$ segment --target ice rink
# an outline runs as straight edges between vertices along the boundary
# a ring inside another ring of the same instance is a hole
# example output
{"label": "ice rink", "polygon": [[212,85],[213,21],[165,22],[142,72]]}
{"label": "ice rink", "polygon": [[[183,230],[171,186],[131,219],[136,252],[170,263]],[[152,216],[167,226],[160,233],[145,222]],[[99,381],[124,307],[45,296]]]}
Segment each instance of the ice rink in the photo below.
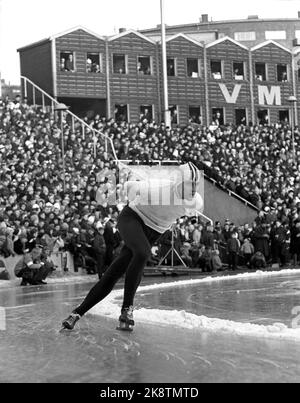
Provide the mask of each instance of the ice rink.
{"label": "ice rink", "polygon": [[174,278],[144,278],[143,287],[137,297],[136,327],[132,334],[116,332],[117,318],[114,311],[118,306],[106,302],[80,321],[76,331],[59,333],[61,321],[84,297],[93,284],[65,284],[49,285],[43,288],[36,287],[0,289],[0,306],[5,307],[6,321],[6,330],[0,330],[0,382],[81,382],[108,383],[189,382],[193,383],[216,382],[300,382],[300,331],[297,327],[297,309],[300,305],[300,272],[288,274],[279,274],[265,277],[233,278],[223,280],[190,283],[186,278],[175,278],[181,283],[163,288],[154,287],[153,283],[171,283]]}

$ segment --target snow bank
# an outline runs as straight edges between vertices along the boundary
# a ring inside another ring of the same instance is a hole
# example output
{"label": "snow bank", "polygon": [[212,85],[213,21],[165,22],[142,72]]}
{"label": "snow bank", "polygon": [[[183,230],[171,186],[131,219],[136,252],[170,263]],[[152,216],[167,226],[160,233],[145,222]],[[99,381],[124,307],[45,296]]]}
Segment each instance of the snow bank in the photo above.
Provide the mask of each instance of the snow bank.
{"label": "snow bank", "polygon": [[[243,336],[252,336],[262,338],[282,339],[289,340],[300,341],[300,329],[291,329],[281,323],[277,323],[267,326],[248,323],[243,323],[215,318],[210,318],[203,316],[199,316],[184,311],[148,309],[143,308],[135,311],[135,317],[136,321],[141,323],[165,325],[193,330],[202,330],[216,332],[223,332],[234,335]],[[191,286],[202,283],[207,283],[232,280],[241,280],[300,273],[300,270],[284,270],[280,272],[263,272],[249,273],[233,276],[229,276],[191,280],[145,286],[139,288],[139,293],[161,289],[186,286]],[[99,304],[90,311],[90,314],[95,315],[105,316],[115,320],[119,316],[120,310],[120,304],[116,300],[123,297],[123,290],[118,290],[112,292],[106,300]]]}

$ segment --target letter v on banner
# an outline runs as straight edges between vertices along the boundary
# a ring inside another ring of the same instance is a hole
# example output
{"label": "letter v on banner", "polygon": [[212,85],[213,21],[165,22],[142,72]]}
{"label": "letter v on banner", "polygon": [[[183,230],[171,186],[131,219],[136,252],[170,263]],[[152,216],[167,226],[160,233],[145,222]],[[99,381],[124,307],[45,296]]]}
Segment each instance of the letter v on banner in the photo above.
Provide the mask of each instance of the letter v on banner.
{"label": "letter v on banner", "polygon": [[236,104],[237,100],[241,90],[242,86],[241,84],[236,84],[234,87],[232,94],[229,93],[228,89],[225,84],[223,84],[219,83],[220,88],[227,103],[232,104]]}

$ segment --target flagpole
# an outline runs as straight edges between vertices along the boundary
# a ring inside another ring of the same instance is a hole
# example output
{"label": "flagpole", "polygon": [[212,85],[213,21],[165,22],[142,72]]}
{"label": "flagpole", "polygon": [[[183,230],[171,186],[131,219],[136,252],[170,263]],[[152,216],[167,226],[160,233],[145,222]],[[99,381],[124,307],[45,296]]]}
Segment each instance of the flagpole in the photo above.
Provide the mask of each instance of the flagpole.
{"label": "flagpole", "polygon": [[162,54],[163,76],[163,80],[164,110],[164,118],[166,127],[171,127],[171,121],[169,108],[168,89],[168,85],[167,62],[167,57],[166,38],[165,17],[165,13],[164,0],[160,0],[161,14],[161,34]]}

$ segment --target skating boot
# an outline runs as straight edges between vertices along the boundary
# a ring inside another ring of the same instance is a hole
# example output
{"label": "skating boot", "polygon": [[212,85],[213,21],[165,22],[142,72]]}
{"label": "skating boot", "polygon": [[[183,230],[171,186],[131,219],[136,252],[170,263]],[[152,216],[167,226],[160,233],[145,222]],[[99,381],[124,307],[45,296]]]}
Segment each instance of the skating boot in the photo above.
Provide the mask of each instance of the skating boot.
{"label": "skating boot", "polygon": [[62,330],[73,330],[76,324],[81,318],[82,317],[78,314],[74,312],[69,316],[69,317],[62,322]]}
{"label": "skating boot", "polygon": [[133,331],[133,326],[134,328],[135,323],[133,319],[133,307],[131,306],[132,307],[122,309],[121,314],[121,315],[119,318],[119,327],[117,327],[117,330],[124,331],[129,331],[129,332]]}

